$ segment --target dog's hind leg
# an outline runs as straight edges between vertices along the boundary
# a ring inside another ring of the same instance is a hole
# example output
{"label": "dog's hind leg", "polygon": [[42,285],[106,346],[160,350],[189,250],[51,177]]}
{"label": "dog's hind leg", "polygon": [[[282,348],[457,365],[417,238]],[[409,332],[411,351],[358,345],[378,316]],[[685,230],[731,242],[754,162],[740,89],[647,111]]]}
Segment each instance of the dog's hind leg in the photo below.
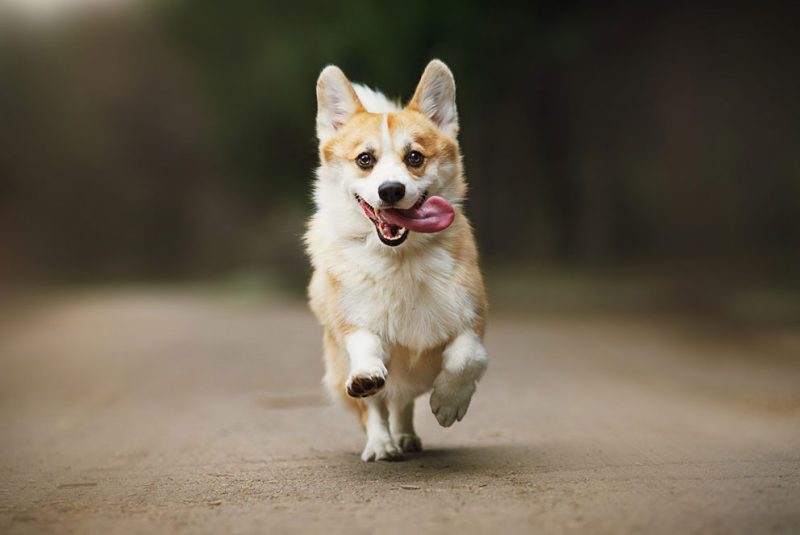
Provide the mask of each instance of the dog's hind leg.
{"label": "dog's hind leg", "polygon": [[416,452],[422,450],[421,440],[415,431],[413,422],[414,404],[414,400],[393,400],[388,403],[389,419],[389,423],[391,435],[398,447],[404,452]]}

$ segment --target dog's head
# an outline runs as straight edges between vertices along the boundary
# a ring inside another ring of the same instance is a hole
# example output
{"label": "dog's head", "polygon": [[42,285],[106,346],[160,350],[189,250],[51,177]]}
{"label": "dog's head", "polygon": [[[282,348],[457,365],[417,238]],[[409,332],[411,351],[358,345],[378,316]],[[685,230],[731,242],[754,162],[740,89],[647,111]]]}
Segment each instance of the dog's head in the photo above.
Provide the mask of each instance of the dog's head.
{"label": "dog's head", "polygon": [[[394,247],[404,243],[411,233],[430,234],[441,232],[451,224],[456,214],[452,204],[461,203],[465,190],[457,141],[458,121],[455,100],[455,84],[451,71],[443,62],[434,59],[425,69],[412,100],[402,109],[387,103],[362,102],[353,86],[338,67],[328,66],[321,73],[317,83],[318,114],[317,121],[321,165],[315,198],[319,207],[328,213],[328,221],[348,236],[365,236],[374,232],[382,245]],[[381,96],[365,93],[381,101]]]}

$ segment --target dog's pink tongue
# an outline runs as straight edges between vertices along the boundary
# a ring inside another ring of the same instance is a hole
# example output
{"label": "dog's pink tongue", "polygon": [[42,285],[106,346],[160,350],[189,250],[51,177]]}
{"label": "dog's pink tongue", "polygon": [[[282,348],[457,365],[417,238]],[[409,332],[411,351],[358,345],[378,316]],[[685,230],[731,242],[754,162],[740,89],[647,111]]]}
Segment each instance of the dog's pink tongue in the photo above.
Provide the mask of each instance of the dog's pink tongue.
{"label": "dog's pink tongue", "polygon": [[424,233],[433,233],[441,231],[448,227],[453,222],[455,215],[452,205],[444,198],[437,196],[431,196],[420,207],[407,209],[387,209],[379,211],[381,218],[391,224],[407,228],[413,231]]}

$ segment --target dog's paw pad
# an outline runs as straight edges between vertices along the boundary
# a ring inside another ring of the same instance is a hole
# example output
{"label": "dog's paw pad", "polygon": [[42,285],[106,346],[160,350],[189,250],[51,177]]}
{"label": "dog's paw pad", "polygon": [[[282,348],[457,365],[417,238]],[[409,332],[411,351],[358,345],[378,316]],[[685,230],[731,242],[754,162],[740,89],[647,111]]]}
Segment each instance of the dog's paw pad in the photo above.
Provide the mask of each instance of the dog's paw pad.
{"label": "dog's paw pad", "polygon": [[380,374],[363,375],[361,374],[352,374],[347,381],[346,386],[346,391],[349,396],[358,398],[363,397],[367,397],[375,394],[382,389],[385,384],[385,377]]}
{"label": "dog's paw pad", "polygon": [[362,453],[361,458],[364,462],[381,461],[389,461],[400,460],[402,457],[402,450],[390,439],[373,439],[368,441]]}
{"label": "dog's paw pad", "polygon": [[422,443],[419,436],[412,434],[401,434],[394,437],[395,441],[402,452],[406,453],[422,451]]}
{"label": "dog's paw pad", "polygon": [[457,421],[461,421],[465,415],[469,406],[475,387],[474,383],[468,383],[463,385],[442,385],[438,388],[435,386],[430,399],[430,407],[439,424],[444,427],[448,427]]}

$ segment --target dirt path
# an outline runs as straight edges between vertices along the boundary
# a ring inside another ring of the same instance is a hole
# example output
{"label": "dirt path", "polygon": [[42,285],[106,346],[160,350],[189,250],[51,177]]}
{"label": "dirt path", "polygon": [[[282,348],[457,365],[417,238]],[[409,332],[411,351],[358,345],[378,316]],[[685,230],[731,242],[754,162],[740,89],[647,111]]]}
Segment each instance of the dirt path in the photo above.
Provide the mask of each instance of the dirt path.
{"label": "dirt path", "polygon": [[398,463],[363,464],[357,457],[363,440],[352,416],[325,404],[321,389],[320,330],[302,304],[269,305],[165,293],[110,293],[50,300],[3,313],[0,328],[0,533],[157,533],[176,532],[229,533],[297,532],[388,533],[446,532],[727,533],[800,533],[800,335],[791,332],[744,338],[690,334],[653,321],[603,318],[527,318],[494,315],[487,340],[493,363],[464,422],[446,430],[438,427],[423,398],[418,401],[416,422],[427,451]]}

